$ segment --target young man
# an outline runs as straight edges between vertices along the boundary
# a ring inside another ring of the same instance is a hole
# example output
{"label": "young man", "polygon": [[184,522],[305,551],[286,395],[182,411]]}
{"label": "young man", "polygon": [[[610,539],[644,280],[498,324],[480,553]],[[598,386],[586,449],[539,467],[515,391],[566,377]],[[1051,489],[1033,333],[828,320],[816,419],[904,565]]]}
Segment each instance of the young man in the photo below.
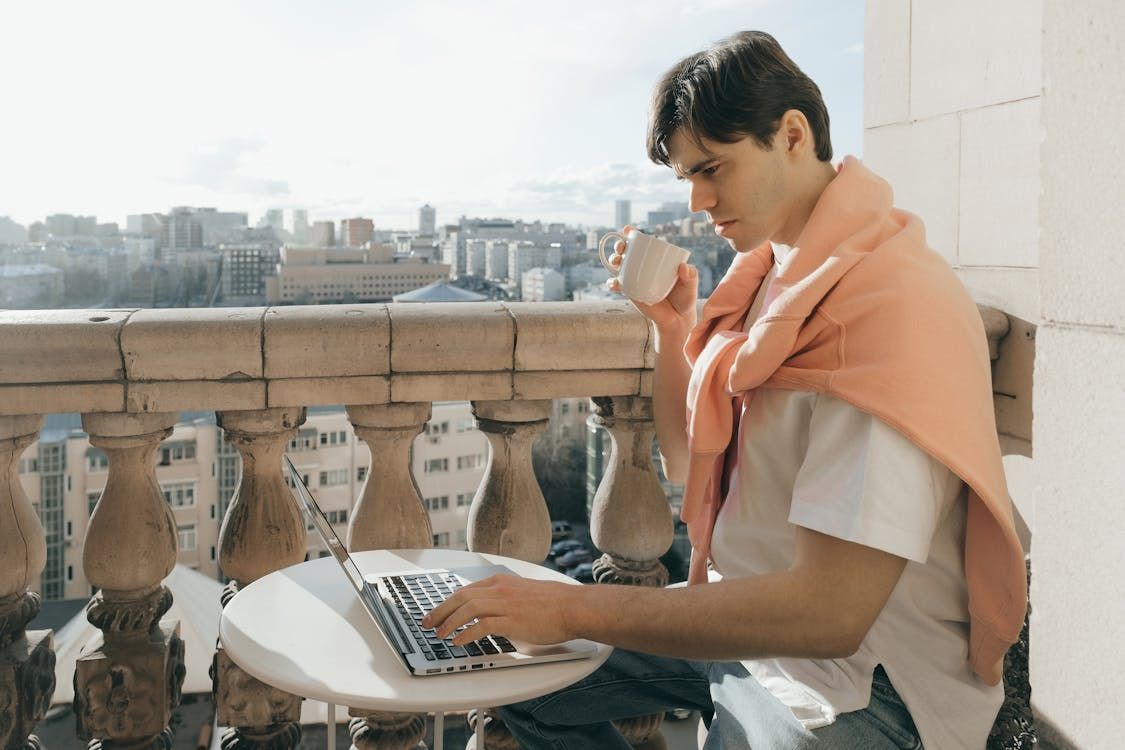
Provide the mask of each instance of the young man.
{"label": "young man", "polygon": [[[657,347],[653,404],[666,474],[686,482],[683,514],[694,546],[691,586],[660,590],[610,586],[579,587],[500,577],[465,588],[429,616],[442,635],[476,619],[461,640],[493,632],[538,644],[585,637],[618,647],[606,664],[589,678],[557,693],[503,709],[504,719],[525,748],[627,748],[609,721],[683,706],[714,713],[707,748],[983,747],[1003,697],[999,666],[1024,617],[1023,565],[1005,488],[992,411],[988,355],[979,313],[942,258],[927,248],[919,219],[892,207],[890,187],[852,157],[833,168],[828,116],[819,91],[767,33],[743,32],[675,65],[655,89],[648,141],[649,154],[689,184],[692,211],[704,211],[739,255],[696,321],[696,271],[684,264],[674,291],[657,305],[636,304],[654,325]],[[706,584],[708,562],[723,580]]]}

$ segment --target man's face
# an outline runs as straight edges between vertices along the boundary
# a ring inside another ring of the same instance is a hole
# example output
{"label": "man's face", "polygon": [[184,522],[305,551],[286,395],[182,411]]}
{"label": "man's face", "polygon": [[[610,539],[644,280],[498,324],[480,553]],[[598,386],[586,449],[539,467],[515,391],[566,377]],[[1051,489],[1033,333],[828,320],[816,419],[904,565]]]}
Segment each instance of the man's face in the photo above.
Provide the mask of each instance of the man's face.
{"label": "man's face", "polygon": [[790,211],[791,166],[782,132],[775,135],[773,149],[767,150],[750,137],[729,144],[703,139],[702,148],[680,130],[669,139],[668,148],[672,168],[678,179],[687,181],[691,187],[689,205],[692,211],[705,211],[716,227],[716,232],[727,240],[736,251],[748,252],[775,236],[782,228]]}

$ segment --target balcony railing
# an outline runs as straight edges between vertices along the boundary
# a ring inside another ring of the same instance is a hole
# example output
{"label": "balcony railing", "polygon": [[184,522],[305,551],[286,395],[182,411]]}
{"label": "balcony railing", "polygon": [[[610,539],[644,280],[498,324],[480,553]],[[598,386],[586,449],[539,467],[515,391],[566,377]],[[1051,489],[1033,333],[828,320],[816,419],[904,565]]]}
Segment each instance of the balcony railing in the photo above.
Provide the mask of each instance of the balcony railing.
{"label": "balcony railing", "polygon": [[[431,546],[430,523],[410,470],[410,446],[429,418],[432,401],[468,400],[492,447],[487,469],[470,509],[467,534],[470,549],[540,562],[549,550],[550,526],[546,505],[532,470],[531,445],[549,421],[551,398],[592,397],[598,419],[612,437],[612,454],[594,502],[590,532],[603,556],[594,564],[597,581],[664,586],[668,576],[658,560],[673,542],[672,514],[651,462],[653,352],[648,324],[628,302],[304,306],[278,308],[0,311],[0,647],[0,696],[10,696],[9,723],[0,722],[0,747],[20,746],[43,716],[54,686],[51,632],[24,630],[39,609],[39,596],[28,591],[45,566],[45,534],[16,474],[20,455],[35,439],[47,413],[79,412],[91,442],[108,456],[108,480],[87,527],[83,556],[85,576],[98,591],[87,608],[88,619],[104,633],[100,648],[79,658],[74,679],[78,736],[114,747],[155,747],[166,737],[185,669],[177,622],[161,621],[172,595],[161,583],[176,563],[176,524],[155,479],[154,453],[182,410],[212,410],[243,459],[243,476],[219,531],[219,564],[230,582],[222,602],[247,583],[304,558],[306,528],[283,480],[280,458],[303,421],[306,406],[343,404],[357,435],[369,445],[372,465],[353,510],[347,543],[352,550]],[[219,648],[213,664],[218,724],[231,728],[223,746],[289,748],[297,744],[300,700],[245,675]],[[355,747],[414,747],[424,733],[423,717],[365,712],[352,721]],[[981,308],[994,359],[1009,325],[1006,315]],[[659,720],[634,722],[626,733],[638,743],[659,732]]]}

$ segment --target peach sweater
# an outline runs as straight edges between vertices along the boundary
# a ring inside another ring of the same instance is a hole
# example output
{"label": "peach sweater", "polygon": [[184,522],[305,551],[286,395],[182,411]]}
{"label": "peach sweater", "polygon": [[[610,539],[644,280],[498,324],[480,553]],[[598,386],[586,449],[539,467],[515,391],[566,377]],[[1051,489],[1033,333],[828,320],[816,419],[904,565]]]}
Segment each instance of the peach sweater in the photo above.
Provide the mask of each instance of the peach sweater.
{"label": "peach sweater", "polygon": [[806,225],[771,286],[759,317],[745,333],[746,314],[774,260],[769,242],[749,253],[740,253],[704,307],[701,321],[689,336],[684,350],[693,367],[687,398],[689,465],[681,514],[693,545],[690,582],[704,582],[715,518],[724,499],[730,462],[725,460],[743,404],[759,386],[828,393],[888,423],[960,477],[969,486],[964,563],[971,621],[968,657],[971,667],[989,685],[1000,681],[1005,651],[1018,637],[1026,609],[1026,575],[1021,546],[1015,530],[996,431],[986,336],[978,310],[944,259],[926,246],[923,224],[917,217],[893,207],[891,187],[852,157],[845,157],[836,177],[822,193]]}

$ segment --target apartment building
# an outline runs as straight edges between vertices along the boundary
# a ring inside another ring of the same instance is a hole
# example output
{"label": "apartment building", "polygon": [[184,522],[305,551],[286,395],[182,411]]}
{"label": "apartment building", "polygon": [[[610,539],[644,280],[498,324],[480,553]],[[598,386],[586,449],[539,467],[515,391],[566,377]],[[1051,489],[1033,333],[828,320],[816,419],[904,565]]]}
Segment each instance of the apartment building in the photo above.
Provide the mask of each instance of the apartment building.
{"label": "apartment building", "polygon": [[[90,443],[77,414],[49,415],[38,441],[27,448],[17,465],[21,482],[47,533],[47,563],[37,590],[50,600],[88,597],[93,591],[82,569],[82,547],[89,521],[108,478],[108,456]],[[217,555],[219,527],[240,480],[241,460],[237,451],[226,442],[212,412],[187,412],[155,453],[154,461],[158,484],[175,517],[179,545],[178,562],[216,579],[221,576]],[[432,408],[432,417],[414,443],[412,466],[418,488],[432,519],[435,546],[466,549],[467,512],[485,472],[489,442],[477,429],[468,402],[436,402]],[[288,446],[288,452],[340,536],[345,538],[355,500],[361,495],[370,465],[370,454],[364,442],[358,441],[342,407],[310,407],[306,419]],[[317,556],[326,550],[314,533],[308,539],[310,556]]]}
{"label": "apartment building", "polygon": [[390,300],[394,295],[410,291],[449,277],[449,266],[395,257],[391,246],[375,245],[364,248],[302,248],[286,245],[281,250],[276,275],[265,279],[266,304],[315,304],[333,302],[374,302]]}

